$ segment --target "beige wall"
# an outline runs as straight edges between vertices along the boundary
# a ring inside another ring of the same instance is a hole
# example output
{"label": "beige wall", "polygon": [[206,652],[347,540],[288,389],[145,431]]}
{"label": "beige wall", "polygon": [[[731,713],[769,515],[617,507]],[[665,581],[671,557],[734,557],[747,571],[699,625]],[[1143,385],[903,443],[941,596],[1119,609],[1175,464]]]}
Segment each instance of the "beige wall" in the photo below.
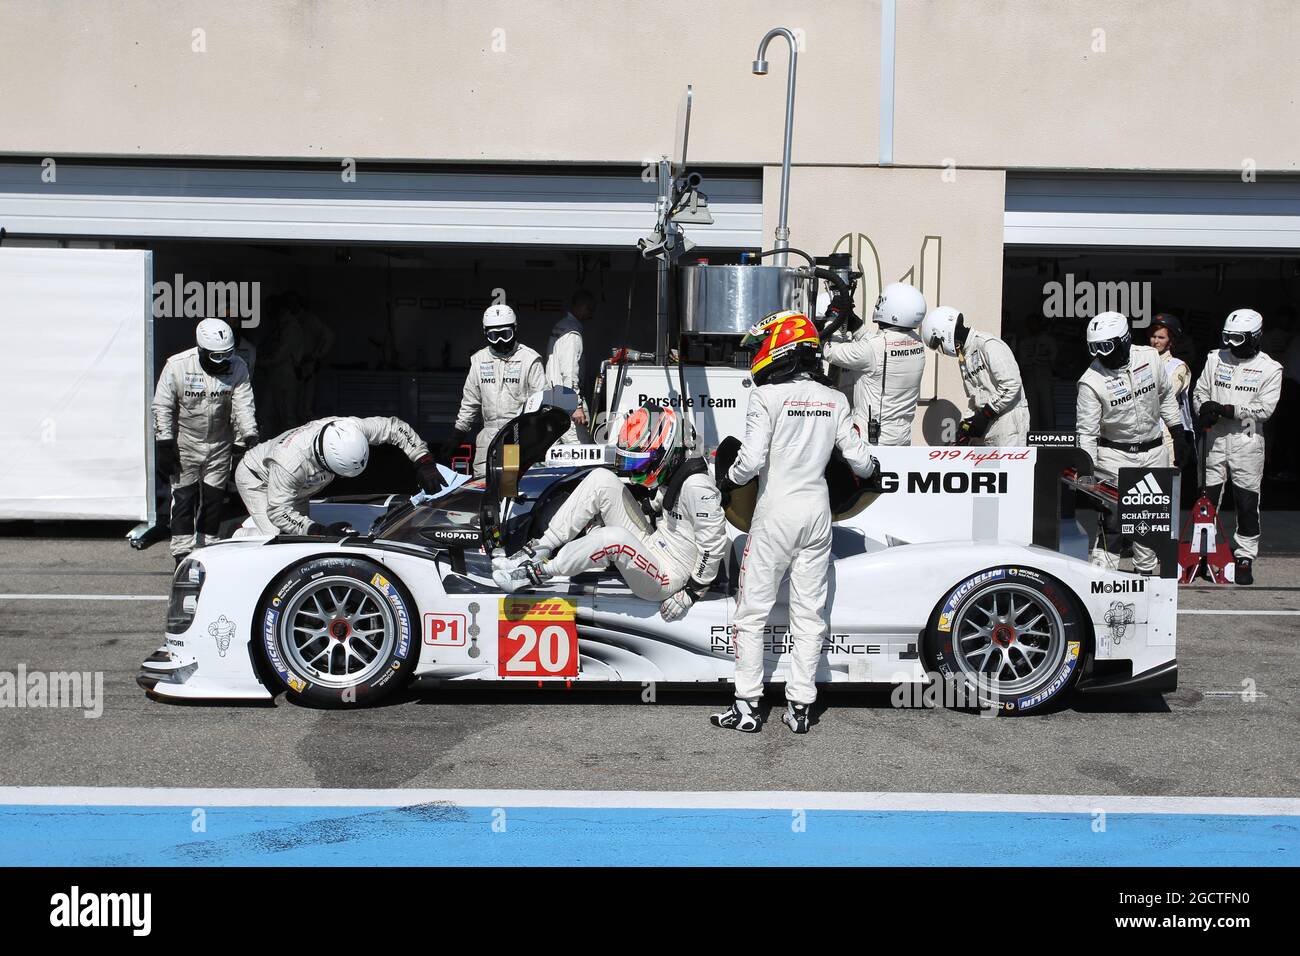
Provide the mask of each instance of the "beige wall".
{"label": "beige wall", "polygon": [[[895,161],[902,164],[943,164],[950,158],[960,166],[1144,169],[1241,170],[1244,159],[1253,159],[1259,169],[1300,170],[1300,3],[1292,0],[992,0],[898,0]],[[1105,53],[1092,50],[1097,39],[1104,39]]]}
{"label": "beige wall", "polygon": [[[944,304],[962,309],[973,327],[997,332],[1001,326],[1002,236],[1005,177],[1003,171],[961,170],[954,177],[935,170],[860,168],[795,167],[791,176],[790,201],[791,245],[817,256],[835,250],[850,251],[866,275],[859,288],[859,312],[868,319],[880,284],[907,279],[923,290],[929,307]],[[920,441],[923,424],[931,443],[938,443],[939,420],[966,406],[954,359],[939,359],[931,352],[921,398],[939,397],[952,405],[926,401],[914,431]],[[764,247],[770,247],[777,216],[780,169],[768,167],[764,179]]]}
{"label": "beige wall", "polygon": [[[60,156],[341,157],[408,160],[638,163],[670,148],[678,93],[690,81],[699,93],[692,158],[701,163],[759,164],[779,159],[786,53],[774,45],[770,76],[755,78],[748,69],[758,39],[770,26],[789,25],[803,35],[795,161],[839,166],[878,163],[880,0],[352,0],[0,0],[0,152]],[[1287,0],[898,0],[895,162],[901,165],[1092,168],[1236,169],[1249,157],[1263,170],[1300,169],[1300,7]],[[204,29],[207,53],[192,52],[191,31]],[[1093,52],[1093,29],[1105,29],[1106,53]]]}
{"label": "beige wall", "polygon": [[[760,162],[780,160],[787,56],[783,43],[770,48],[771,75],[755,78],[749,69],[758,41],[770,26],[801,27],[807,51],[799,66],[801,117],[796,133],[796,157],[815,162],[858,163],[876,155],[879,9],[876,0],[818,0],[802,4],[761,0],[715,2],[628,0],[409,0],[405,2],[245,0],[90,2],[71,0],[3,0],[0,17],[0,152],[114,155],[337,157],[413,160],[639,163],[671,151],[678,100],[687,83],[695,84],[698,110],[693,120],[692,157],[698,162]],[[849,94],[843,124],[829,136],[816,103]],[[191,52],[191,30],[205,29],[207,53]],[[860,60],[864,46],[870,53],[861,70],[847,74],[845,64]]]}

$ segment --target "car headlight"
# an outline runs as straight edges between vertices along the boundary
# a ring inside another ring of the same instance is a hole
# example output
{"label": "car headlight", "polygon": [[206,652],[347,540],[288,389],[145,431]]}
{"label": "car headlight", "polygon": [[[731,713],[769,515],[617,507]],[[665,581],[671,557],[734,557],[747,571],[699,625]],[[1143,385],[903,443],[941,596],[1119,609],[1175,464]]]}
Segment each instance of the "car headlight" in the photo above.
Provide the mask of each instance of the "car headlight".
{"label": "car headlight", "polygon": [[199,596],[205,579],[205,570],[201,562],[193,558],[185,558],[177,568],[174,575],[167,613],[167,632],[179,634],[185,632],[193,622],[197,609]]}

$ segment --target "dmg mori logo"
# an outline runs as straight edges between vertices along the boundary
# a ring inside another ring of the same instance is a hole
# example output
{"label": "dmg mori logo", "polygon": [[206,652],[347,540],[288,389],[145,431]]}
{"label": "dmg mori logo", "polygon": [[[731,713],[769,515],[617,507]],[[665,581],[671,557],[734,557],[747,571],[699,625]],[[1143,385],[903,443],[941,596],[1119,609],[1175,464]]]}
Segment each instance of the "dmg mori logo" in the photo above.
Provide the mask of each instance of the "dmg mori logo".
{"label": "dmg mori logo", "polygon": [[1126,505],[1167,505],[1171,503],[1171,496],[1164,494],[1154,474],[1149,472],[1142,480],[1123,496],[1122,503]]}

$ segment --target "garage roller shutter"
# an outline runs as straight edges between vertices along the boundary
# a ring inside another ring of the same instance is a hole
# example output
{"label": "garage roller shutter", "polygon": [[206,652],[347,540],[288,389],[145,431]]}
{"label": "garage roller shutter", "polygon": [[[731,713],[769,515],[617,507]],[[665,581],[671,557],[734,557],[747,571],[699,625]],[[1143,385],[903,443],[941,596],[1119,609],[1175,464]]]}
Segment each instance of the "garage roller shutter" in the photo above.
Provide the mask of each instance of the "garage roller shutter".
{"label": "garage roller shutter", "polygon": [[1300,179],[1264,175],[1255,182],[1243,182],[1239,175],[1201,176],[1108,174],[1065,176],[1009,172],[1006,182],[1004,241],[1007,246],[1097,246],[1126,247],[1300,249]]}
{"label": "garage roller shutter", "polygon": [[[362,242],[545,245],[630,248],[654,226],[656,185],[642,180],[641,168],[580,172],[564,169],[485,170],[369,169],[360,164],[354,182],[344,182],[340,165],[322,164],[313,167],[148,165],[58,162],[55,183],[43,182],[39,159],[0,161],[0,224],[14,235]],[[702,248],[758,247],[762,232],[761,177],[738,174],[712,176],[703,169],[715,225],[690,227],[690,238]]]}

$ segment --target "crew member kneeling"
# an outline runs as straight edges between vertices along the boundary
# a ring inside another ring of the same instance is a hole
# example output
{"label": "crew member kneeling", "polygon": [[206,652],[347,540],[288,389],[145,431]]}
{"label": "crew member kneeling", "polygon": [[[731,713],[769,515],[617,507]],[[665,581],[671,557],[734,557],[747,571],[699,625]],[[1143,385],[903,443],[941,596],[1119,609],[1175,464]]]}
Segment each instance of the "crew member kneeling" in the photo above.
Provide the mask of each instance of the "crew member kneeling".
{"label": "crew member kneeling", "polygon": [[415,465],[420,488],[433,495],[445,485],[427,446],[408,424],[394,417],[332,417],[307,423],[259,445],[246,455],[234,475],[238,491],[260,534],[319,535],[337,540],[351,531],[343,522],[324,527],[309,517],[309,500],[339,476],[356,478],[368,466],[370,444],[384,444],[400,448]]}
{"label": "crew member kneeling", "polygon": [[[494,562],[494,581],[508,593],[530,585],[538,587],[554,576],[571,576],[609,566],[616,568],[636,597],[661,603],[660,614],[667,622],[680,619],[715,579],[727,541],[721,495],[702,458],[686,456],[685,423],[676,411],[646,405],[630,414],[621,427],[616,447],[619,472],[632,482],[655,492],[652,503],[659,525],[653,528],[632,493],[611,471],[598,467],[584,478],[552,518],[544,534],[513,556]],[[582,537],[576,537],[597,517],[603,526]]]}
{"label": "crew member kneeling", "polygon": [[725,492],[758,477],[758,497],[740,570],[738,605],[735,617],[735,700],[729,709],[710,718],[718,726],[751,733],[762,729],[758,707],[763,691],[764,663],[763,631],[784,577],[789,574],[789,624],[792,646],[784,721],[795,733],[807,733],[816,692],[815,677],[829,623],[827,608],[832,518],[825,469],[837,446],[857,476],[869,479],[879,467],[853,423],[846,397],[822,378],[820,341],[815,325],[802,313],[786,311],[769,316],[750,330],[741,346],[755,349],[750,368],[755,385],[748,402],[745,438],[727,474],[718,477],[718,487]]}

